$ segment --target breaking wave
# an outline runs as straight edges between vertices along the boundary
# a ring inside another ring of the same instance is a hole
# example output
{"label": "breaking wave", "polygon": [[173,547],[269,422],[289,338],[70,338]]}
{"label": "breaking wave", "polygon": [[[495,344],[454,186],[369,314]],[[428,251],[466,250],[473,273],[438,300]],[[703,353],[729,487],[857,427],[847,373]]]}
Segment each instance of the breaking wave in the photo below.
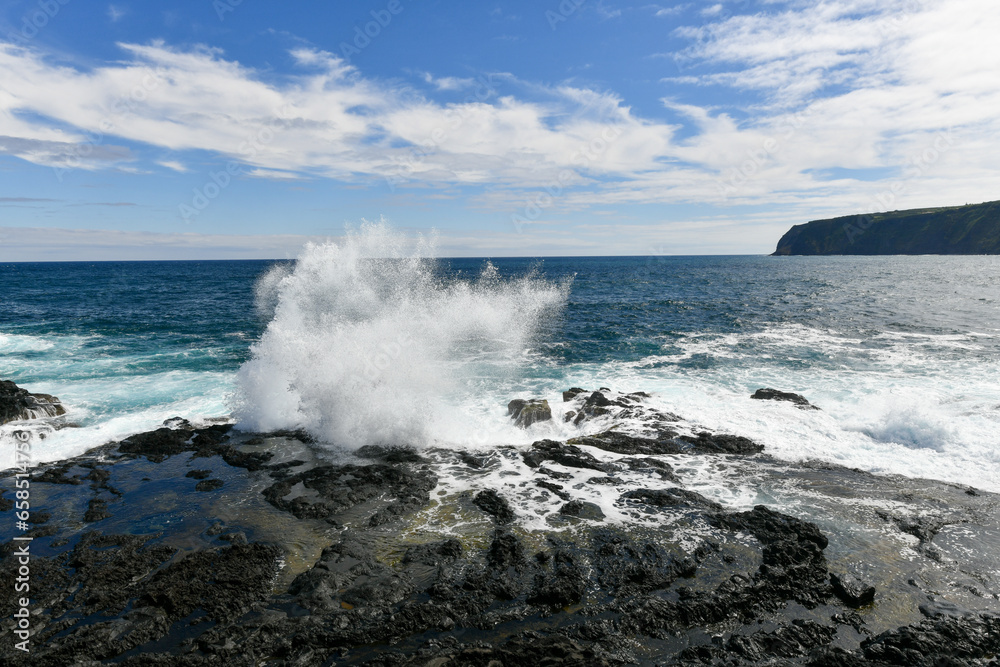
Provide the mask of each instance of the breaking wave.
{"label": "breaking wave", "polygon": [[240,426],[261,431],[302,428],[320,441],[353,448],[368,444],[425,445],[442,434],[472,427],[460,412],[473,382],[513,377],[526,364],[540,325],[565,304],[570,282],[552,283],[535,274],[504,279],[488,261],[473,280],[448,275],[434,258],[434,244],[423,239],[415,243],[383,224],[367,224],[340,243],[308,244],[292,268],[277,267],[258,282],[258,308],[274,312],[265,332],[251,350],[252,358],[238,370],[235,411]]}

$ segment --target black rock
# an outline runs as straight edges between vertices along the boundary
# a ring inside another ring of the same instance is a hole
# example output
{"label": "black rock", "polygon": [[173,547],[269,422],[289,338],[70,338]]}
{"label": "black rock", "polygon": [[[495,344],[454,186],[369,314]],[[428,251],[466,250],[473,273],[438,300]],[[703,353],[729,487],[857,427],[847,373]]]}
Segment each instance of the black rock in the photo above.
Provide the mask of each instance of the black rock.
{"label": "black rock", "polygon": [[515,425],[526,428],[537,422],[552,420],[552,416],[551,409],[546,399],[514,399],[508,403],[508,413],[515,421]]}
{"label": "black rock", "polygon": [[479,469],[484,469],[490,467],[499,461],[499,456],[494,452],[469,452],[461,451],[457,454],[462,461],[471,467]]}
{"label": "black rock", "polygon": [[281,552],[277,547],[255,543],[243,545],[236,545],[194,553],[154,574],[137,604],[161,608],[171,619],[180,619],[190,614],[196,609],[203,609],[211,619],[224,620],[237,618],[248,611],[253,603],[267,597],[274,576],[278,569],[278,558]]}
{"label": "black rock", "polygon": [[696,437],[681,436],[677,439],[691,446],[689,451],[696,453],[713,453],[746,455],[760,453],[765,447],[745,437],[723,434],[714,434],[707,432],[699,432]]}
{"label": "black rock", "polygon": [[190,430],[193,430],[193,425],[186,419],[176,416],[175,417],[169,418],[162,423],[162,426],[170,428],[178,428]]}
{"label": "black rock", "polygon": [[523,460],[529,467],[536,468],[546,461],[551,461],[568,467],[598,470],[604,472],[612,472],[616,469],[614,465],[601,462],[592,455],[571,444],[565,444],[550,440],[541,440],[532,444],[531,450],[522,453]]}
{"label": "black rock", "polygon": [[492,515],[501,524],[507,524],[512,522],[516,519],[516,515],[507,500],[501,496],[494,490],[487,489],[480,492],[474,497],[473,501],[475,505],[488,514]]}
{"label": "black rock", "polygon": [[64,415],[66,411],[58,398],[47,394],[33,393],[17,386],[14,382],[6,380],[0,380],[0,425],[13,421],[26,420]]}
{"label": "black rock", "polygon": [[603,521],[605,515],[600,507],[595,503],[579,500],[573,500],[563,505],[559,510],[559,514],[596,521]]}
{"label": "black rock", "polygon": [[107,511],[107,501],[98,498],[94,498],[89,501],[87,510],[84,516],[84,521],[89,523],[99,521],[112,516],[112,514]]}
{"label": "black rock", "polygon": [[207,492],[214,491],[220,488],[224,485],[223,481],[218,479],[207,479],[197,483],[195,487],[196,491],[203,492]]}
{"label": "black rock", "polygon": [[[429,500],[429,492],[437,484],[437,478],[429,472],[411,467],[383,464],[379,463],[366,466],[346,465],[339,466],[323,465],[281,479],[263,491],[264,498],[277,508],[290,512],[300,519],[313,518],[332,520],[338,515],[364,503],[381,501],[368,517],[369,526],[381,525],[400,515],[423,507]],[[300,496],[291,500],[285,500],[294,486],[301,482],[305,488],[317,492],[314,496]]]}
{"label": "black rock", "polygon": [[819,409],[817,406],[813,405],[803,396],[799,394],[768,388],[759,388],[751,397],[752,399],[765,400],[772,400],[792,402],[801,409]]}
{"label": "black rock", "polygon": [[564,489],[563,485],[557,484],[543,480],[536,480],[535,483],[538,487],[548,490],[563,500],[569,500],[571,496],[562,489]]}
{"label": "black rock", "polygon": [[1000,616],[993,614],[981,614],[961,617],[943,616],[926,620],[918,624],[888,631],[861,643],[861,647],[865,657],[871,661],[904,667],[931,667],[981,664],[981,660],[995,656],[1000,650]]}
{"label": "black rock", "polygon": [[610,430],[593,435],[577,437],[567,440],[567,444],[589,446],[618,454],[633,455],[646,455],[677,454],[685,450],[685,446],[670,439],[653,439],[625,434]]}
{"label": "black rock", "polygon": [[588,484],[602,485],[607,486],[619,486],[625,482],[620,478],[612,476],[600,476],[598,477],[592,477],[587,480]]}
{"label": "black rock", "polygon": [[571,400],[581,393],[586,393],[585,389],[574,387],[562,393],[563,401],[567,402]]}
{"label": "black rock", "polygon": [[452,538],[446,540],[408,547],[403,558],[403,563],[421,563],[427,565],[437,565],[441,563],[454,561],[462,556],[463,550],[461,543],[456,539]]}
{"label": "black rock", "polygon": [[419,455],[412,447],[396,446],[364,445],[355,451],[355,455],[361,458],[383,461],[389,463],[416,463],[424,461],[424,458]]}
{"label": "black rock", "polygon": [[632,470],[642,470],[651,472],[657,475],[665,481],[680,482],[674,473],[673,468],[666,462],[650,457],[643,458],[628,458],[620,459],[618,463],[626,466]]}
{"label": "black rock", "polygon": [[857,608],[870,604],[874,601],[876,590],[874,586],[869,583],[850,573],[837,574],[831,572],[830,579],[834,591],[841,600],[849,606]]}
{"label": "black rock", "polygon": [[550,559],[552,566],[552,572],[541,572],[536,575],[534,589],[528,596],[526,601],[532,604],[547,606],[555,608],[564,607],[568,605],[578,603],[586,590],[587,582],[585,572],[568,551],[558,548]]}
{"label": "black rock", "polygon": [[718,503],[714,502],[695,492],[678,488],[669,488],[664,490],[638,489],[622,494],[621,500],[635,500],[645,504],[663,508],[668,507],[691,508],[707,509],[713,511],[720,511],[724,508]]}
{"label": "black rock", "polygon": [[191,478],[198,480],[203,480],[209,477],[211,470],[194,469],[187,472],[185,476]]}
{"label": "black rock", "polygon": [[236,532],[226,533],[219,535],[218,539],[220,540],[229,542],[234,545],[245,545],[249,543],[245,533],[241,531]]}
{"label": "black rock", "polygon": [[194,432],[186,429],[174,429],[165,427],[156,430],[131,436],[119,444],[119,452],[146,456],[149,460],[158,463],[171,456],[187,451],[191,451],[195,448],[188,442],[194,437]]}
{"label": "black rock", "polygon": [[929,516],[914,516],[912,517],[893,517],[893,521],[897,524],[901,531],[914,536],[918,538],[922,544],[931,542],[937,534],[948,522],[941,519]]}

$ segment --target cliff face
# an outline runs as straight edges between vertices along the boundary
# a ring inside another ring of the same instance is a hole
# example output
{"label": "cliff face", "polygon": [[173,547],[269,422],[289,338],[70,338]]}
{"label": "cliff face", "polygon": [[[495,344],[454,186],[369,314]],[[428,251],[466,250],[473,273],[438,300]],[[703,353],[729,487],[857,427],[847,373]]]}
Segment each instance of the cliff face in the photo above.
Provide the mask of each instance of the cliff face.
{"label": "cliff face", "polygon": [[920,209],[848,216],[810,222],[794,226],[782,236],[773,255],[882,255],[905,254],[1000,254],[1000,201],[979,204],[944,208]]}

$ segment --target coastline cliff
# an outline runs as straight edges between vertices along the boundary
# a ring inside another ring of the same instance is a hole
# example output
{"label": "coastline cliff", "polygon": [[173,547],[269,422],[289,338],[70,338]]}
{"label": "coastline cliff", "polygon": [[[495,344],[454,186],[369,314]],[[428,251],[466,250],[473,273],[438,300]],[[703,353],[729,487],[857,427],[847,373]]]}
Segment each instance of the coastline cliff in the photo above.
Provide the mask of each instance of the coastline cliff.
{"label": "coastline cliff", "polygon": [[792,227],[781,238],[773,255],[895,255],[946,254],[1000,254],[1000,200],[971,205],[854,215],[814,221]]}

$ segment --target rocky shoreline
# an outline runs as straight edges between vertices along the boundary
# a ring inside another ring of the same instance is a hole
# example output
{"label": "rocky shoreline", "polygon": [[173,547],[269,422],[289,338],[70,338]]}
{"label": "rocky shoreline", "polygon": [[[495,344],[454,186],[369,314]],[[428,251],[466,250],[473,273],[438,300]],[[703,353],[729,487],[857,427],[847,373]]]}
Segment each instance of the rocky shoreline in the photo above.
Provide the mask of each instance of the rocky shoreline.
{"label": "rocky shoreline", "polygon": [[[7,664],[462,666],[545,665],[748,665],[875,666],[1000,665],[1000,519],[998,495],[942,482],[878,476],[829,464],[780,462],[747,437],[703,431],[680,417],[648,408],[645,394],[569,389],[567,418],[594,431],[566,441],[540,439],[528,447],[500,447],[482,451],[369,447],[333,456],[321,452],[304,432],[242,433],[227,424],[196,426],[180,419],[66,461],[38,466],[31,476],[32,528],[14,531],[14,470],[0,478],[4,581],[17,576],[14,535],[31,537],[31,656],[14,649],[17,597],[9,585],[3,591],[0,653]],[[706,495],[696,481],[704,468],[757,495],[737,506]],[[552,416],[547,403],[526,398],[513,400],[507,411],[525,429]],[[760,397],[813,407],[795,394],[764,389]],[[643,423],[642,433],[618,429],[616,419]]]}

